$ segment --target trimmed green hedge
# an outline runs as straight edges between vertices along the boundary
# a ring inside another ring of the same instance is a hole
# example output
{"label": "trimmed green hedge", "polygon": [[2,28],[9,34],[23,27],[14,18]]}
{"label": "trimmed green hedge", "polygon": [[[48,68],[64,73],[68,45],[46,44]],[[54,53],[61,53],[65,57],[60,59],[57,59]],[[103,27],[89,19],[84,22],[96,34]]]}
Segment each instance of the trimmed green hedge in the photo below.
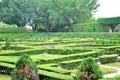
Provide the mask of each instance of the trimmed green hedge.
{"label": "trimmed green hedge", "polygon": [[25,29],[27,28],[21,27],[3,27],[1,28],[0,29],[0,33],[28,33],[32,31]]}
{"label": "trimmed green hedge", "polygon": [[107,63],[112,63],[117,61],[117,57],[119,56],[116,55],[104,55],[99,57],[99,61],[104,64]]}
{"label": "trimmed green hedge", "polygon": [[[18,55],[26,53],[27,55],[27,53],[30,54],[37,54],[44,53],[55,54],[59,55],[57,54],[64,55],[65,55],[77,53],[81,53],[90,51],[91,50],[87,50],[83,49],[85,50],[77,49],[59,49],[51,48],[47,49],[46,48],[42,49],[32,49],[20,51],[11,52],[7,54],[1,53],[2,56],[9,56],[7,55],[12,56],[18,56]],[[19,49],[23,49],[23,47],[16,47],[16,49],[21,48]],[[13,46],[12,48],[14,48]],[[16,53],[17,53],[17,54],[16,55]]]}
{"label": "trimmed green hedge", "polygon": [[103,26],[102,26],[97,22],[93,22],[89,23],[85,23],[79,24],[74,25],[73,31],[76,32],[108,32],[109,31],[109,27]]}
{"label": "trimmed green hedge", "polygon": [[[46,78],[49,80],[74,80],[74,78],[73,77],[69,75],[65,75],[53,72],[46,71],[44,70],[39,70],[38,73],[40,74],[41,80],[45,80],[43,79]],[[42,77],[43,77],[43,78],[42,79]]]}
{"label": "trimmed green hedge", "polygon": [[67,74],[70,75],[70,71],[68,70],[64,70],[66,69],[56,67],[44,66],[41,65],[37,67],[41,70],[44,70],[54,72],[63,74]]}
{"label": "trimmed green hedge", "polygon": [[82,58],[80,59],[91,56],[93,57],[97,57],[104,54],[104,53],[101,52],[104,50],[98,50],[96,51],[87,52],[83,53],[79,53],[67,55],[60,58],[54,59],[52,59],[48,60],[50,59],[46,60],[40,60],[36,62],[39,64],[45,64],[48,63],[46,64],[51,63],[58,63],[63,61],[67,61],[77,59],[78,59]]}
{"label": "trimmed green hedge", "polygon": [[[67,61],[61,62],[61,64],[62,68],[69,69],[69,70],[74,69],[76,69],[83,60],[84,59],[78,59],[76,60]],[[97,61],[99,60],[97,58],[93,58]]]}

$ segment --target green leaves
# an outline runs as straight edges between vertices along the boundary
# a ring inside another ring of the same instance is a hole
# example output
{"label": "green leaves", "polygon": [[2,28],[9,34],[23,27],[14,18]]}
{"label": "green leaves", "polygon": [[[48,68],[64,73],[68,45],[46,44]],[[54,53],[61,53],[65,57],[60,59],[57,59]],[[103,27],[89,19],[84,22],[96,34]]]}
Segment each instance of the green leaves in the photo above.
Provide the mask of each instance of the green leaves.
{"label": "green leaves", "polygon": [[113,17],[109,18],[101,18],[97,20],[102,26],[109,26],[110,27],[112,32],[113,32],[115,28],[119,23],[120,25],[120,17]]}
{"label": "green leaves", "polygon": [[[32,0],[18,0],[20,1],[16,0],[7,0],[9,1],[3,0],[4,1],[0,4],[4,4],[0,6],[1,10],[0,12],[1,16],[0,14],[0,20],[4,21],[5,23],[12,24],[16,24],[18,26],[23,27],[28,23],[32,23],[34,20],[36,7],[35,2]],[[5,13],[2,13],[3,12]]]}
{"label": "green leaves", "polygon": [[77,77],[81,79],[87,79],[85,78],[92,80],[97,80],[101,78],[102,78],[102,72],[100,70],[98,65],[92,57],[89,57],[83,60],[83,61],[78,68]]}
{"label": "green leaves", "polygon": [[12,79],[15,80],[28,80],[26,79],[30,80],[29,79],[35,80],[39,80],[37,76],[37,69],[36,65],[28,55],[21,55],[23,56],[19,57],[18,62],[17,60],[16,66],[12,75]]}
{"label": "green leaves", "polygon": [[3,0],[2,4],[1,2],[0,5],[0,21],[2,21],[9,24],[16,24],[18,26],[23,27],[27,24],[32,25],[34,27],[39,25],[40,24],[44,25],[46,30],[49,31],[56,29],[66,28],[64,27],[68,26],[69,31],[72,31],[72,25],[78,23],[85,22],[90,19],[92,18],[92,11],[97,9],[97,0]]}

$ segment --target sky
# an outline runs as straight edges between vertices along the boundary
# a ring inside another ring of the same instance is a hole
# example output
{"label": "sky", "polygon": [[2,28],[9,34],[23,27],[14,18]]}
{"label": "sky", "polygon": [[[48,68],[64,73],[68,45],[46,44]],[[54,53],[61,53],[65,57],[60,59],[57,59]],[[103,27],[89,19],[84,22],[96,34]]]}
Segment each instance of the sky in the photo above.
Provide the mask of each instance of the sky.
{"label": "sky", "polygon": [[110,17],[115,17],[120,16],[120,0],[99,0],[100,6],[98,9],[98,10],[95,15],[95,18],[100,18],[103,17],[101,18],[105,17],[103,18]]}

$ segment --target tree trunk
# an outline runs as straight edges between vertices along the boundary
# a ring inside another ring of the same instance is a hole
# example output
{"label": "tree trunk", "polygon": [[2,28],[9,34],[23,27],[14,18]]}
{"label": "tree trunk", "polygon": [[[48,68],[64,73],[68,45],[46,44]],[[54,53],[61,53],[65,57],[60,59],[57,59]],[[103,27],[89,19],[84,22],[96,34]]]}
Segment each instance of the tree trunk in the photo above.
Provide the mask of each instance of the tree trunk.
{"label": "tree trunk", "polygon": [[68,24],[69,32],[72,32],[72,25],[70,24]]}
{"label": "tree trunk", "polygon": [[50,32],[50,27],[49,23],[46,23],[46,28],[47,32]]}
{"label": "tree trunk", "polygon": [[111,31],[114,32],[115,26],[111,26]]}
{"label": "tree trunk", "polygon": [[50,25],[49,20],[46,16],[46,28],[47,32],[50,32]]}
{"label": "tree trunk", "polygon": [[37,28],[37,25],[36,25],[32,26],[32,28],[33,31],[34,33]]}
{"label": "tree trunk", "polygon": [[111,31],[112,32],[114,32],[114,30],[117,25],[110,25]]}

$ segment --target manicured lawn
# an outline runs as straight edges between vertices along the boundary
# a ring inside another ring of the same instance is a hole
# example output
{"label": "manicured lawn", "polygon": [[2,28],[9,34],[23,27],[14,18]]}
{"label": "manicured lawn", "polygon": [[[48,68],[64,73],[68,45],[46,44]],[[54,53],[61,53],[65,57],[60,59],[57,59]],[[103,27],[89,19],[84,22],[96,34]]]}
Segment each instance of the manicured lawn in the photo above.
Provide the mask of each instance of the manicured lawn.
{"label": "manicured lawn", "polygon": [[103,74],[108,74],[117,72],[117,70],[115,69],[110,68],[100,67],[101,71],[102,69]]}
{"label": "manicured lawn", "polygon": [[[113,73],[118,72],[116,71],[118,70],[109,68],[101,67],[100,68],[104,75],[107,74]],[[75,69],[76,70],[71,70],[71,73],[75,74],[77,70]]]}
{"label": "manicured lawn", "polygon": [[110,66],[120,68],[120,63],[118,62],[114,63],[105,64],[108,66]]}
{"label": "manicured lawn", "polygon": [[11,80],[11,77],[7,75],[0,74],[0,80]]}

